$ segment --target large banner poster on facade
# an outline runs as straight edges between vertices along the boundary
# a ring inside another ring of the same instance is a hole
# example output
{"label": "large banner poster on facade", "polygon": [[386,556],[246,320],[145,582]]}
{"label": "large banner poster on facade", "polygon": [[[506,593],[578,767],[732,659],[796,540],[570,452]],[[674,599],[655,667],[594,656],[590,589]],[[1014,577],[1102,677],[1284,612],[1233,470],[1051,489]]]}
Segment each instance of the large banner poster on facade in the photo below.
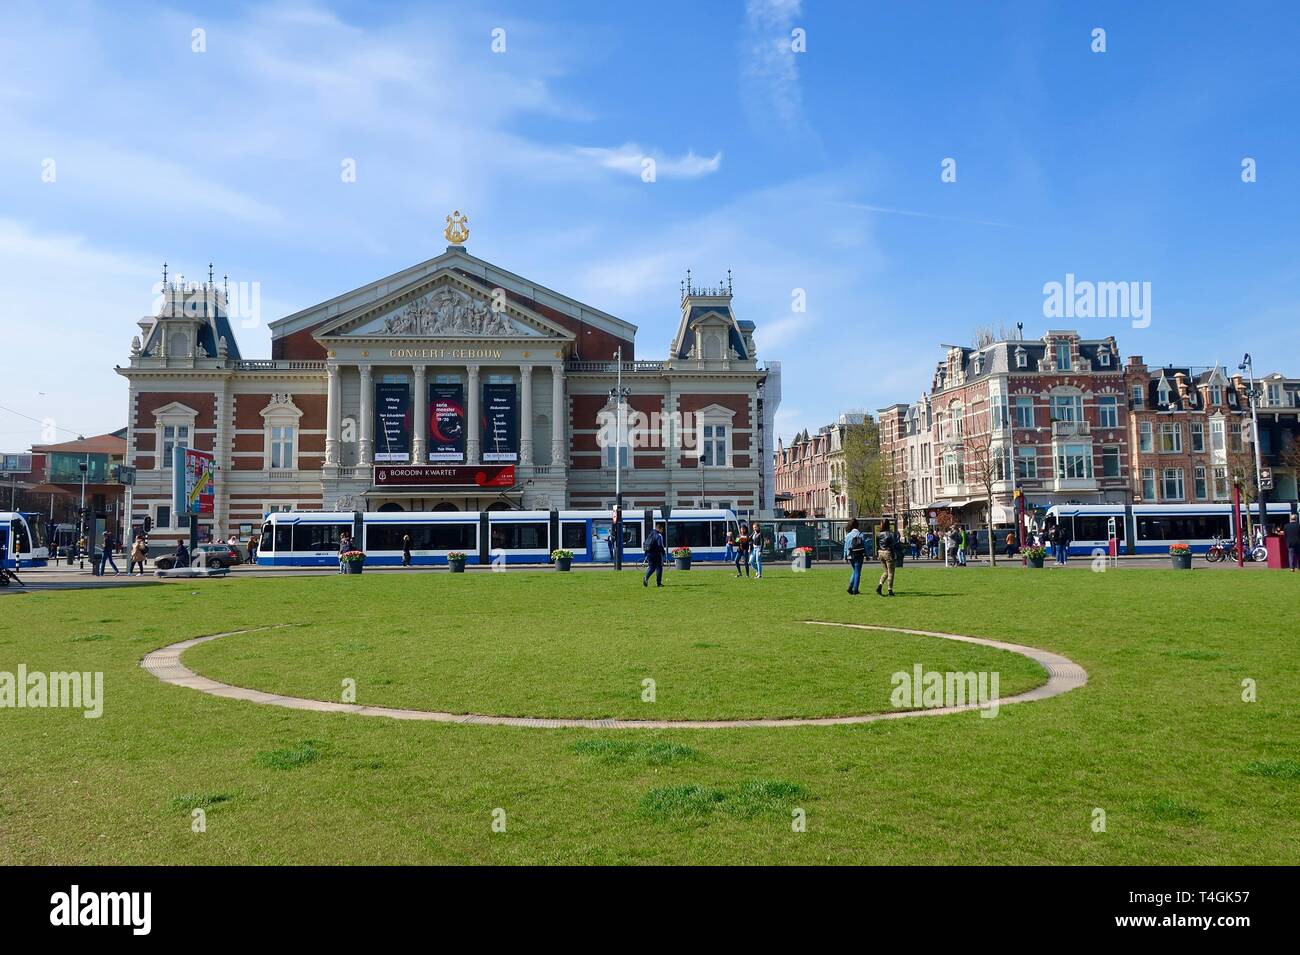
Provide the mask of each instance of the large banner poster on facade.
{"label": "large banner poster on facade", "polygon": [[518,439],[516,387],[513,383],[502,384],[491,383],[483,385],[482,440],[482,458],[484,462],[514,462],[518,460]]}
{"label": "large banner poster on facade", "polygon": [[411,451],[411,407],[409,387],[404,383],[376,383],[375,388],[375,437],[374,460],[378,462],[409,462]]}
{"label": "large banner poster on facade", "polygon": [[215,468],[213,453],[177,446],[173,450],[173,508],[175,513],[194,515],[212,515],[214,511],[215,487]]}
{"label": "large banner poster on facade", "polygon": [[466,428],[463,385],[459,383],[432,383],[429,387],[429,398],[428,443],[427,462],[443,462],[458,463],[464,461]]}

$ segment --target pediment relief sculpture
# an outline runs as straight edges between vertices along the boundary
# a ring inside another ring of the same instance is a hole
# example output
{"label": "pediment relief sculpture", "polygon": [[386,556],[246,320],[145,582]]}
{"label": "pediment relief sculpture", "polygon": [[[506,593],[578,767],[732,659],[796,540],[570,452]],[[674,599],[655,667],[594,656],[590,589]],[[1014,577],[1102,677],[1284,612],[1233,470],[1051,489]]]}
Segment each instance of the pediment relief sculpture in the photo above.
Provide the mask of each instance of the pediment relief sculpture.
{"label": "pediment relief sculpture", "polygon": [[382,334],[421,336],[486,336],[509,337],[532,333],[522,329],[511,320],[504,311],[498,311],[486,302],[457,289],[446,287],[412,302],[401,310],[382,319]]}

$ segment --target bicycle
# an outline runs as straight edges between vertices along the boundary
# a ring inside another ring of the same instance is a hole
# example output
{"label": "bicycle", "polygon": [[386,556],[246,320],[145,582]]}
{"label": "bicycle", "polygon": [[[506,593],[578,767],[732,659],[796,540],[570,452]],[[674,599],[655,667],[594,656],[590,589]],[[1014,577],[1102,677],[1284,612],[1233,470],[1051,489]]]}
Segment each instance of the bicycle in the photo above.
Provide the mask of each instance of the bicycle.
{"label": "bicycle", "polygon": [[[1212,563],[1235,559],[1237,544],[1235,540],[1226,541],[1216,536],[1205,554],[1206,560]],[[1267,558],[1267,549],[1260,545],[1244,549],[1244,559],[1249,562],[1265,562]]]}

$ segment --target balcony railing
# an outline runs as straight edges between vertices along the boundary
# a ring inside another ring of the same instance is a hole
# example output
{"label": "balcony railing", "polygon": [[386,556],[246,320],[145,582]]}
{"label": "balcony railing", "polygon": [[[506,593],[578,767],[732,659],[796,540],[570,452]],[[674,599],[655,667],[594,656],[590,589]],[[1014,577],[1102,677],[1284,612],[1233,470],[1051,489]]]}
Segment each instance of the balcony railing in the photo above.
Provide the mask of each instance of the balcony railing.
{"label": "balcony railing", "polygon": [[258,360],[241,360],[233,360],[228,363],[234,370],[245,371],[325,371],[327,363],[323,360],[294,360],[280,359]]}
{"label": "balcony railing", "polygon": [[1052,437],[1080,437],[1090,435],[1090,424],[1085,421],[1062,421],[1058,420],[1052,422]]}
{"label": "balcony railing", "polygon": [[[604,361],[570,360],[566,362],[566,371],[573,372],[590,372],[614,374],[618,372],[620,363],[612,360]],[[657,373],[663,370],[665,363],[661,361],[630,361],[621,363],[623,373]]]}

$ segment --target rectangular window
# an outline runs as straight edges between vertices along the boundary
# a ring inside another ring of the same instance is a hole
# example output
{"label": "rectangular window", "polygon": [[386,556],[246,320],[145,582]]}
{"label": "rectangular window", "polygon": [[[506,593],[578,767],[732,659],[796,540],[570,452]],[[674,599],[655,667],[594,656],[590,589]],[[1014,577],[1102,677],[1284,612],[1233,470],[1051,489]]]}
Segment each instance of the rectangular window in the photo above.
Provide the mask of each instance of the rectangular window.
{"label": "rectangular window", "polygon": [[1057,343],[1055,346],[1056,364],[1059,371],[1067,371],[1071,369],[1070,358],[1070,347],[1068,343]]}
{"label": "rectangular window", "polygon": [[576,522],[570,521],[561,523],[561,547],[575,551],[587,549],[586,530],[586,522]]}
{"label": "rectangular window", "polygon": [[1160,449],[1162,453],[1172,453],[1181,452],[1182,448],[1181,435],[1181,429],[1177,422],[1162,422],[1160,430]]}
{"label": "rectangular window", "polygon": [[1156,501],[1156,485],[1155,470],[1152,468],[1143,468],[1141,472],[1142,480],[1142,496],[1144,500]]}
{"label": "rectangular window", "polygon": [[1059,446],[1057,457],[1057,475],[1059,479],[1088,479],[1093,477],[1091,445],[1073,444]]}
{"label": "rectangular window", "polygon": [[1232,452],[1239,453],[1243,450],[1242,435],[1242,428],[1240,422],[1234,421],[1230,423],[1229,434],[1229,447]]}
{"label": "rectangular window", "polygon": [[1117,446],[1106,446],[1102,448],[1102,476],[1112,478],[1120,476],[1120,448]]}
{"label": "rectangular window", "polygon": [[1113,396],[1103,396],[1099,398],[1098,405],[1099,427],[1104,428],[1118,428],[1118,399]]}
{"label": "rectangular window", "polygon": [[159,528],[167,528],[171,526],[171,510],[169,505],[159,505],[156,507],[154,525]]}
{"label": "rectangular window", "polygon": [[1021,480],[1036,480],[1038,476],[1037,471],[1037,447],[1019,446],[1016,452],[1016,479]]}
{"label": "rectangular window", "polygon": [[1142,421],[1139,425],[1139,452],[1149,453],[1153,451],[1153,429],[1151,421]]}
{"label": "rectangular window", "polygon": [[403,538],[409,536],[411,551],[452,551],[471,552],[477,549],[477,523],[466,522],[410,523],[392,523],[384,522],[368,524],[366,528],[366,546],[368,550],[401,552],[403,544]]}
{"label": "rectangular window", "polygon": [[1032,396],[1017,396],[1013,399],[1014,407],[1014,419],[1017,428],[1031,428],[1035,427],[1034,406],[1034,400]]}
{"label": "rectangular window", "polygon": [[667,524],[667,537],[666,544],[670,549],[677,547],[704,548],[710,546],[710,521],[682,521],[670,520]]}
{"label": "rectangular window", "polygon": [[349,522],[341,524],[301,524],[293,525],[293,540],[292,549],[296,552],[312,552],[337,551],[342,533],[351,533],[352,526]]}
{"label": "rectangular window", "polygon": [[1259,446],[1261,455],[1266,457],[1273,454],[1272,437],[1272,432],[1269,430],[1261,430],[1259,433]]}
{"label": "rectangular window", "polygon": [[1215,500],[1226,500],[1229,495],[1229,486],[1226,466],[1216,466],[1213,471],[1214,493]]}
{"label": "rectangular window", "polygon": [[549,527],[547,522],[521,522],[519,523],[494,523],[491,527],[491,550],[548,550]]}
{"label": "rectangular window", "polygon": [[1204,500],[1208,498],[1208,492],[1206,468],[1203,466],[1197,466],[1194,470],[1194,491],[1195,497],[1199,500]]}
{"label": "rectangular window", "polygon": [[1184,471],[1180,468],[1165,468],[1163,472],[1163,496],[1165,500],[1172,501],[1182,500],[1184,496]]}
{"label": "rectangular window", "polygon": [[713,467],[725,467],[727,463],[726,432],[726,425],[704,425],[703,430],[703,465]]}
{"label": "rectangular window", "polygon": [[1053,395],[1051,401],[1052,414],[1053,420],[1067,422],[1079,422],[1083,420],[1082,403],[1082,396],[1076,395]]}
{"label": "rectangular window", "polygon": [[1131,401],[1133,409],[1141,410],[1144,406],[1144,387],[1141,385],[1134,385],[1131,390]]}
{"label": "rectangular window", "polygon": [[993,431],[1007,428],[1009,422],[1006,396],[999,393],[991,396],[990,407],[990,427]]}
{"label": "rectangular window", "polygon": [[165,425],[162,430],[163,435],[162,464],[163,468],[171,468],[173,450],[175,446],[189,447],[189,427],[185,425]]}
{"label": "rectangular window", "polygon": [[1215,419],[1210,421],[1211,429],[1211,450],[1214,452],[1222,452],[1225,446],[1224,439],[1224,423],[1222,419]]}
{"label": "rectangular window", "polygon": [[296,458],[294,452],[295,436],[293,427],[271,427],[271,469],[296,469]]}
{"label": "rectangular window", "polygon": [[1278,384],[1269,384],[1267,387],[1267,400],[1269,405],[1274,406],[1282,405],[1282,387]]}
{"label": "rectangular window", "polygon": [[1222,396],[1223,398],[1222,387],[1219,385],[1212,385],[1209,390],[1209,401],[1212,406],[1217,406],[1222,404]]}
{"label": "rectangular window", "polygon": [[1195,421],[1190,423],[1191,445],[1192,452],[1205,452],[1205,439],[1204,422]]}
{"label": "rectangular window", "polygon": [[618,462],[618,466],[624,470],[628,469],[630,460],[630,448],[626,446],[608,445],[602,450],[604,467],[611,469],[615,469],[615,455],[617,454]]}

